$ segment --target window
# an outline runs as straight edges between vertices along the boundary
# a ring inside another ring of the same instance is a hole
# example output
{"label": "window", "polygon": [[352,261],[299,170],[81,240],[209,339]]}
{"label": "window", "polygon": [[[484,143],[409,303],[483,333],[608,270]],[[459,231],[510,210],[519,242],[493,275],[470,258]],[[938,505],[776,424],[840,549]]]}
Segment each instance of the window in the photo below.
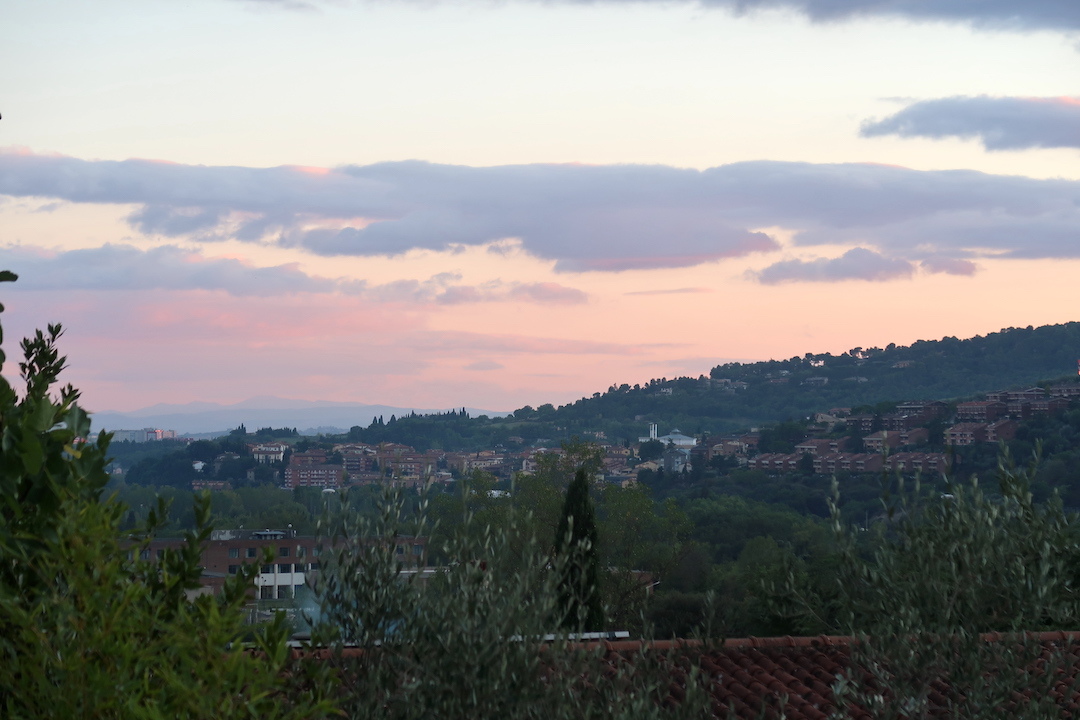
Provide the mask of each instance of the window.
{"label": "window", "polygon": [[291,564],[288,563],[278,564],[278,571],[281,573],[289,573],[293,570]]}
{"label": "window", "polygon": [[246,550],[246,557],[250,559],[251,558],[255,558],[257,555],[257,549],[253,547],[248,547]]}
{"label": "window", "polygon": [[297,549],[297,556],[298,558],[302,558],[306,556],[306,548],[302,546],[298,546]]}
{"label": "window", "polygon": [[156,550],[156,558],[157,560],[161,560],[164,556],[165,552],[163,549],[160,549]]}
{"label": "window", "polygon": [[307,569],[307,565],[303,563],[296,563],[294,566],[295,572],[305,572]]}
{"label": "window", "polygon": [[321,546],[317,546],[313,548],[313,556],[317,557],[321,555],[322,550]]}
{"label": "window", "polygon": [[140,552],[140,559],[145,560],[149,560],[150,556],[150,551],[147,549],[145,549]]}
{"label": "window", "polygon": [[291,585],[278,585],[277,588],[277,596],[279,599],[283,599],[291,597]]}
{"label": "window", "polygon": [[234,547],[230,548],[229,547],[228,556],[230,559],[234,559],[239,558],[239,548]]}
{"label": "window", "polygon": [[260,589],[260,599],[273,599],[274,586],[262,586]]}
{"label": "window", "polygon": [[239,569],[239,565],[229,565],[228,568],[228,572],[230,575],[234,575],[238,574]]}
{"label": "window", "polygon": [[414,556],[421,556],[423,552],[423,544],[414,544],[412,549]]}
{"label": "window", "polygon": [[318,562],[314,562],[310,564],[310,570],[314,571],[318,571],[320,569],[320,565]]}
{"label": "window", "polygon": [[272,574],[274,571],[274,565],[269,565],[263,564],[261,568],[260,572],[264,574]]}
{"label": "window", "polygon": [[279,550],[279,557],[290,557],[290,549],[287,547],[280,547]]}
{"label": "window", "polygon": [[396,554],[400,555],[404,555],[405,554],[405,550],[404,546],[400,545],[396,545]]}

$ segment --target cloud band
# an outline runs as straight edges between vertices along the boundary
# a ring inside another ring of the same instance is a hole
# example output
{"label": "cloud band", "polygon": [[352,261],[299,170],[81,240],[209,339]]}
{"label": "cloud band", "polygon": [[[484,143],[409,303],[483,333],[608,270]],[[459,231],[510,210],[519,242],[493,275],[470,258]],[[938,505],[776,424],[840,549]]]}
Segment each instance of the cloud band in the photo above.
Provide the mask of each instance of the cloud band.
{"label": "cloud band", "polygon": [[[796,246],[835,245],[871,248],[883,257],[918,263],[932,257],[939,268],[960,267],[945,261],[992,257],[1060,258],[1080,256],[1080,182],[991,175],[972,171],[920,171],[879,165],[754,162],[731,164],[702,171],[659,166],[522,165],[480,168],[407,162],[345,167],[318,173],[290,167],[262,169],[197,167],[136,161],[96,162],[61,157],[0,153],[0,194],[100,203],[132,203],[141,206],[129,220],[136,229],[162,236],[206,240],[228,237],[251,242],[275,242],[323,255],[394,255],[420,249],[444,251],[513,239],[526,253],[553,261],[557,271],[613,271],[687,266],[781,249],[778,241],[755,228],[780,227],[791,229]],[[512,290],[519,297],[582,297],[540,286]]]}
{"label": "cloud band", "polygon": [[917,102],[886,118],[864,124],[860,133],[865,137],[892,135],[906,137],[979,139],[986,149],[994,151],[1045,148],[1080,148],[1080,98],[1031,98],[978,96],[974,97],[952,97]]}

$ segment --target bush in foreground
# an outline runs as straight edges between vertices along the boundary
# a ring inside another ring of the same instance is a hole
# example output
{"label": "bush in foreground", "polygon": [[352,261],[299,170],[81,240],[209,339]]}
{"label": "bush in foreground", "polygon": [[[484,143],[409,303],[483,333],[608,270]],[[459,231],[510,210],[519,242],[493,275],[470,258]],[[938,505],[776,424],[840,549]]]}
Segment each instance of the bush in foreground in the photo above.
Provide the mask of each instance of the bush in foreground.
{"label": "bush in foreground", "polygon": [[[186,546],[151,560],[142,558],[145,542],[164,521],[164,503],[157,508],[137,539],[130,539],[119,529],[126,508],[105,493],[108,434],[92,439],[89,417],[78,405],[79,392],[69,385],[56,389],[65,361],[55,346],[63,330],[57,324],[22,342],[23,360],[19,366],[26,391],[21,395],[0,376],[0,714],[7,718],[308,718],[323,714],[330,707],[319,699],[321,685],[309,685],[315,692],[296,692],[286,669],[289,663],[284,626],[278,622],[252,631],[241,623],[251,572],[230,579],[221,595],[189,599],[188,592],[200,587],[200,546],[210,535],[208,498],[196,501],[197,530],[188,534]],[[246,652],[239,639],[253,641],[263,653]],[[0,281],[14,281],[15,275],[4,272]]]}

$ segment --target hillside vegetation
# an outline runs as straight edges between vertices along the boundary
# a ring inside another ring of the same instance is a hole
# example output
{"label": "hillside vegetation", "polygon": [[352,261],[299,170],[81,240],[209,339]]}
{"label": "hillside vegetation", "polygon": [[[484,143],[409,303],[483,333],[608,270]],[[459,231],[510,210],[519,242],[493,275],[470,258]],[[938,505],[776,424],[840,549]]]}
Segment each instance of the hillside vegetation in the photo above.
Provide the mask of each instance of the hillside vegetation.
{"label": "hillside vegetation", "polygon": [[653,379],[644,384],[623,384],[557,408],[551,405],[520,408],[507,418],[470,418],[464,413],[427,416],[406,416],[351,429],[350,440],[362,442],[398,441],[419,448],[470,449],[547,440],[555,444],[578,433],[601,432],[611,441],[634,440],[645,433],[648,422],[656,422],[665,430],[675,427],[692,434],[722,432],[800,418],[835,407],[851,407],[909,400],[953,399],[1010,387],[1053,381],[1074,373],[1080,353],[1080,321],[1039,327],[1015,328],[962,340],[952,337],[883,348],[854,348],[837,356],[828,353],[751,363],[730,363],[714,367],[708,376]]}

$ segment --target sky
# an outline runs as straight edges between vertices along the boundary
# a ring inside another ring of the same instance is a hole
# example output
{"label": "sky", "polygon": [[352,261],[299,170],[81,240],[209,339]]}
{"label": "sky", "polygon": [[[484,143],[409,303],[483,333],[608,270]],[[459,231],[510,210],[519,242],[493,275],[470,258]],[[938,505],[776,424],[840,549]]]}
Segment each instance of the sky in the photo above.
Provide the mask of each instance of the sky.
{"label": "sky", "polygon": [[501,411],[546,403],[563,404],[619,384],[705,373],[723,362],[775,359],[1080,320],[1080,5],[1073,0],[543,0],[99,0],[8,3],[0,30],[0,263],[21,277],[0,288],[10,378],[18,339],[49,323],[63,323],[67,374],[90,410],[127,411],[159,403],[236,402],[259,396],[361,402],[427,410],[466,406]]}

